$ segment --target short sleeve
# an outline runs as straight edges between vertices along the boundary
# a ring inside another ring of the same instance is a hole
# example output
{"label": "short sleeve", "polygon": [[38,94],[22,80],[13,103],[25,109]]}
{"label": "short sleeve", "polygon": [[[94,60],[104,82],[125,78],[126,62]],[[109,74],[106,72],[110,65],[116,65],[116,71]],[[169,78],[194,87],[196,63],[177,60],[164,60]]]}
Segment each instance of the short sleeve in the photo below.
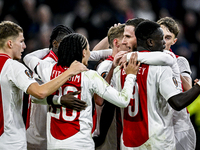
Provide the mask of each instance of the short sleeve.
{"label": "short sleeve", "polygon": [[28,88],[32,83],[36,82],[33,78],[31,73],[30,73],[29,69],[22,64],[16,61],[13,61],[11,65],[9,66],[12,66],[12,73],[9,74],[10,77],[9,77],[12,82],[20,89],[25,92],[26,92]]}
{"label": "short sleeve", "polygon": [[159,90],[161,95],[167,100],[171,97],[181,92],[180,91],[180,90],[177,89],[175,85],[173,80],[172,79],[172,71],[170,67],[161,67],[164,68],[163,71],[161,71],[159,82]]}

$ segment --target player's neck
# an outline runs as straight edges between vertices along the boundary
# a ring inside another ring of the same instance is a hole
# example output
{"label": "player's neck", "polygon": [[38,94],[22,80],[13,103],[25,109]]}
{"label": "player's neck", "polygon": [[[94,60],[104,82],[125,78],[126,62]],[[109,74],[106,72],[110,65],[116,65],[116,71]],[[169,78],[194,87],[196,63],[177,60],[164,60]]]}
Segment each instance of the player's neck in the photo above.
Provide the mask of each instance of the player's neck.
{"label": "player's neck", "polygon": [[0,53],[2,54],[6,54],[7,55],[13,59],[12,57],[12,53],[8,50],[2,49],[0,49]]}
{"label": "player's neck", "polygon": [[142,46],[138,46],[137,49],[137,51],[142,51],[147,50],[152,51],[150,50],[149,49]]}
{"label": "player's neck", "polygon": [[113,49],[112,54],[111,56],[114,57],[115,57],[115,56],[118,52],[117,48],[114,48],[113,46],[112,51]]}

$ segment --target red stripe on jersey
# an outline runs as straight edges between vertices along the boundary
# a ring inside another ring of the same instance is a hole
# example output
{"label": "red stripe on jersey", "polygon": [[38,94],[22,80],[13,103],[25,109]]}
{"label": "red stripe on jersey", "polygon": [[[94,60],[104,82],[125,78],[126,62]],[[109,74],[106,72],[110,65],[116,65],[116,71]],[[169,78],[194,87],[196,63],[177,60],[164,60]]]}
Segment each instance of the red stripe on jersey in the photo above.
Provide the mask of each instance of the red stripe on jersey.
{"label": "red stripe on jersey", "polygon": [[31,99],[29,94],[28,97],[28,106],[27,111],[26,124],[25,123],[26,127],[26,131],[29,127],[30,125],[30,121],[31,107]]}
{"label": "red stripe on jersey", "polygon": [[56,61],[57,63],[58,59],[58,58],[55,53],[51,50],[43,59],[43,60],[48,57],[49,57]]}
{"label": "red stripe on jersey", "polygon": [[[172,48],[171,50],[171,47],[169,51],[173,53]],[[176,58],[180,57],[178,56],[180,55],[176,55],[175,53]]]}
{"label": "red stripe on jersey", "polygon": [[[1,85],[0,88],[0,136],[3,134],[4,130],[4,122],[3,109],[2,94],[1,89]],[[0,75],[2,70],[2,69],[4,65],[7,60],[7,59],[11,58],[9,56],[4,54],[0,54]]]}
{"label": "red stripe on jersey", "polygon": [[109,57],[105,60],[108,60],[113,61],[114,59],[114,57],[112,56],[107,56]]}
{"label": "red stripe on jersey", "polygon": [[[51,113],[50,131],[52,136],[57,139],[62,140],[70,137],[74,135],[80,131],[80,121],[79,123],[80,112],[75,111],[75,110],[63,107],[52,107],[54,108],[50,110],[52,114]],[[63,95],[68,93],[70,92],[81,91],[81,73],[79,74],[74,76],[69,79],[65,84],[61,86],[61,90],[59,89],[58,93],[59,95]],[[55,78],[66,70],[67,70],[67,68],[63,68],[60,66],[55,65],[52,70],[52,72],[51,79]],[[79,94],[77,98],[81,100],[81,94]],[[54,116],[57,115],[58,113],[58,116]],[[55,115],[53,114],[56,113]]]}
{"label": "red stripe on jersey", "polygon": [[91,133],[93,133],[95,131],[97,123],[97,114],[96,107],[94,105],[95,109],[94,107],[94,113],[92,117],[93,117],[93,127]]}
{"label": "red stripe on jersey", "polygon": [[[142,63],[137,75],[137,85],[135,85],[133,92],[133,97],[130,102],[128,106],[124,109],[123,131],[123,137],[124,145],[127,147],[136,147],[140,146],[144,143],[149,139],[148,124],[148,117],[147,98],[147,77],[148,73],[149,65],[143,64]],[[126,76],[126,75],[123,69],[121,72],[121,84],[123,88]]]}

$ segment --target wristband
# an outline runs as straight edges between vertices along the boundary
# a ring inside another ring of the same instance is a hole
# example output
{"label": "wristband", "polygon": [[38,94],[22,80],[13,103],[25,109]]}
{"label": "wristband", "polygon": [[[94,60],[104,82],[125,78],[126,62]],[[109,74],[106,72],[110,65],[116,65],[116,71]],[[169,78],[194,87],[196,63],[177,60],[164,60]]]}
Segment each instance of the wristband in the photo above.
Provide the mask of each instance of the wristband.
{"label": "wristband", "polygon": [[56,105],[61,105],[61,96],[53,95],[51,95],[47,97],[47,101],[48,105],[53,105],[51,106]]}
{"label": "wristband", "polygon": [[61,102],[61,96],[54,95],[53,100],[52,100],[54,105],[62,105]]}

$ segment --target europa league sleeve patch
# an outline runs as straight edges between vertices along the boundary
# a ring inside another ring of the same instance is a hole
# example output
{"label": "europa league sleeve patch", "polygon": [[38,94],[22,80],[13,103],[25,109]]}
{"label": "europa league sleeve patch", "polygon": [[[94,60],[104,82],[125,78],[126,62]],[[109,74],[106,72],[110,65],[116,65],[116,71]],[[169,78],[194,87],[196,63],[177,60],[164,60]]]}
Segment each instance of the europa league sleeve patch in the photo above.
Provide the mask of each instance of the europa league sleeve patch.
{"label": "europa league sleeve patch", "polygon": [[175,77],[172,77],[172,79],[176,87],[178,87],[178,82]]}
{"label": "europa league sleeve patch", "polygon": [[33,75],[31,71],[27,70],[25,70],[25,74],[30,78],[33,78]]}
{"label": "europa league sleeve patch", "polygon": [[104,78],[105,78],[107,74],[107,72],[104,72],[100,75]]}

